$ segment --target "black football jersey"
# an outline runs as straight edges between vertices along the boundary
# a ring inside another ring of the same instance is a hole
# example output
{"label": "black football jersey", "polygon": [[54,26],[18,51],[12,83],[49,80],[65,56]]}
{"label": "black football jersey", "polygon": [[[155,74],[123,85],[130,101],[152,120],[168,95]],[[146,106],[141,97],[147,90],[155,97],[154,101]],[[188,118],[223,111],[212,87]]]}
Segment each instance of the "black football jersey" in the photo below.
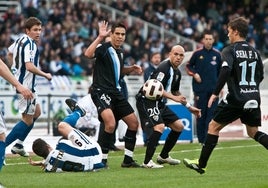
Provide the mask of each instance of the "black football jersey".
{"label": "black football jersey", "polygon": [[95,52],[95,56],[96,60],[94,65],[93,80],[93,85],[91,86],[105,90],[109,92],[118,92],[122,89],[121,88],[119,84],[119,80],[122,75],[121,76],[121,71],[123,67],[123,53],[121,49],[114,49],[110,42],[107,42],[98,47]]}
{"label": "black football jersey", "polygon": [[246,104],[254,103],[255,100],[260,106],[260,94],[259,87],[260,83],[263,79],[264,75],[263,68],[263,64],[260,56],[257,50],[251,46],[245,41],[240,41],[242,42],[237,42],[230,45],[225,48],[222,52],[222,66],[228,66],[231,71],[231,74],[227,81],[228,89],[229,93],[226,98],[229,104],[232,104],[238,107],[245,107]]}
{"label": "black football jersey", "polygon": [[178,91],[179,91],[180,86],[181,74],[180,70],[177,68],[173,68],[169,60],[166,60],[161,63],[160,64],[156,70],[151,74],[150,78],[160,80],[163,85],[164,89],[168,92],[170,92],[174,94]]}

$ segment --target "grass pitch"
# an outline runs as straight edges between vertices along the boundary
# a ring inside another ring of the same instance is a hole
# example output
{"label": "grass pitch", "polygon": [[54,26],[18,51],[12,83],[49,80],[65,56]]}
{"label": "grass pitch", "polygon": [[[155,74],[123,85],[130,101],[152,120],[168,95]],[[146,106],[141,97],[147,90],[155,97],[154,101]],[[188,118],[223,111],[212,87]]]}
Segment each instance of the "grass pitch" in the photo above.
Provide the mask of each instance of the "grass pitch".
{"label": "grass pitch", "polygon": [[[206,173],[201,175],[194,171],[187,168],[182,164],[174,166],[166,165],[161,169],[126,169],[120,167],[123,157],[123,151],[109,153],[109,165],[110,169],[96,172],[82,172],[77,173],[73,172],[57,173],[48,173],[42,172],[40,168],[28,165],[27,158],[15,156],[6,158],[7,165],[3,167],[0,173],[0,182],[7,188],[25,187],[29,188],[42,187],[50,188],[61,187],[70,187],[81,188],[85,187],[94,188],[130,188],[134,187],[143,188],[160,188],[164,187],[169,188],[213,188],[217,187],[224,188],[264,188],[268,187],[268,175],[267,171],[268,161],[268,151],[253,140],[244,140],[240,141],[232,141],[220,142],[213,153],[208,164]],[[199,157],[201,146],[196,143],[178,143],[173,149],[170,155],[174,158],[182,159],[187,158],[193,159]],[[134,159],[141,164],[144,158],[145,148],[136,146]],[[159,145],[153,159],[155,160],[160,151],[163,146]],[[41,158],[33,156],[33,159],[38,160]]]}

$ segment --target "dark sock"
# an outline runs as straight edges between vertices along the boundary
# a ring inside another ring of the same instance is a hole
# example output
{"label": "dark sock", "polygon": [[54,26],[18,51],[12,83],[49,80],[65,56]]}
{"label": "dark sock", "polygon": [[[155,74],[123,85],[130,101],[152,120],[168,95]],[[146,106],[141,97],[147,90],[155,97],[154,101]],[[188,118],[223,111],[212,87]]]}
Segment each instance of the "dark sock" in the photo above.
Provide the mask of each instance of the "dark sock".
{"label": "dark sock", "polygon": [[[136,141],[136,135],[137,131],[134,131],[127,129],[124,139],[125,143],[125,149],[126,149],[133,152],[135,147]],[[124,163],[129,163],[133,161],[133,158],[131,156],[125,155],[124,158]]]}
{"label": "dark sock", "polygon": [[199,159],[199,165],[201,168],[205,168],[207,165],[207,163],[211,154],[218,142],[218,140],[219,136],[210,134],[207,134],[206,140],[202,148],[201,153]]}
{"label": "dark sock", "polygon": [[267,150],[268,148],[268,135],[260,131],[257,131],[254,137],[255,141],[259,142],[259,143],[265,147]]}
{"label": "dark sock", "polygon": [[113,133],[107,133],[104,129],[102,137],[98,140],[99,143],[101,147],[103,155],[104,154],[108,154],[109,150],[109,146],[112,139]]}
{"label": "dark sock", "polygon": [[152,158],[155,152],[156,148],[158,144],[158,142],[162,134],[163,133],[157,132],[159,131],[154,131],[153,133],[148,140],[146,151],[144,162],[144,164],[148,164],[148,163]]}
{"label": "dark sock", "polygon": [[178,132],[171,130],[170,133],[169,133],[164,145],[164,146],[160,154],[161,157],[165,159],[165,158],[169,157],[169,153],[174,146],[178,140],[179,136],[180,136],[181,132]]}

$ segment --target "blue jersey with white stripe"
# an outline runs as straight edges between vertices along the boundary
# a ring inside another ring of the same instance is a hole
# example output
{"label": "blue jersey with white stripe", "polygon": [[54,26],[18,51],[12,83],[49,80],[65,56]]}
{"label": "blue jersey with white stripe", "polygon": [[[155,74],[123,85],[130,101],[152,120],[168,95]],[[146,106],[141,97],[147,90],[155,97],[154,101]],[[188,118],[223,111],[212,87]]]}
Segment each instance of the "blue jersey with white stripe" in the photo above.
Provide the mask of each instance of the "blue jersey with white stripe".
{"label": "blue jersey with white stripe", "polygon": [[13,58],[12,71],[15,76],[20,83],[32,91],[35,92],[35,83],[36,75],[26,70],[26,63],[31,62],[29,63],[33,63],[36,67],[39,67],[39,53],[36,42],[28,36],[25,34],[19,38],[8,48],[9,52],[13,54]]}
{"label": "blue jersey with white stripe", "polygon": [[97,142],[93,139],[85,135],[86,136],[82,139],[86,140],[87,144],[83,144],[83,147],[80,147],[73,144],[70,140],[62,139],[61,139],[57,145],[56,149],[51,151],[45,161],[45,167],[46,165],[45,171],[47,172],[51,172],[74,171],[90,171],[96,169],[102,168],[103,167],[102,158],[102,154],[101,149]]}

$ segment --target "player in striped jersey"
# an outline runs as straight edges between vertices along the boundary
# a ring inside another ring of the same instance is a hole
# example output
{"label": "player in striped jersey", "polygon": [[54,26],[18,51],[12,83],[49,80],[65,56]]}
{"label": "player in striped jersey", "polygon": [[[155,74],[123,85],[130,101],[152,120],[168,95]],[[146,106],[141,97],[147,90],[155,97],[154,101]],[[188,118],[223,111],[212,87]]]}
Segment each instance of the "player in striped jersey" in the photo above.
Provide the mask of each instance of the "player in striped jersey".
{"label": "player in striped jersey", "polygon": [[43,169],[47,172],[77,171],[90,171],[102,168],[105,166],[102,162],[102,152],[100,147],[98,143],[91,137],[89,137],[80,131],[74,128],[78,119],[86,114],[85,110],[81,108],[75,103],[74,111],[59,123],[58,128],[59,133],[64,137],[59,141],[55,149],[53,149],[50,145],[40,138],[36,139],[33,143],[32,148],[34,153],[41,157],[45,159],[44,161],[33,161],[29,157],[29,163],[34,166],[43,166]]}
{"label": "player in striped jersey", "polygon": [[20,37],[8,48],[9,54],[9,58],[13,63],[11,68],[15,76],[20,83],[24,86],[32,91],[34,95],[34,98],[30,100],[28,99],[24,99],[22,95],[18,93],[18,105],[19,111],[22,115],[22,119],[15,125],[9,134],[6,138],[6,147],[17,139],[18,139],[17,143],[12,147],[11,151],[15,154],[19,154],[22,156],[29,156],[29,154],[24,150],[23,146],[23,142],[33,127],[35,120],[40,116],[41,112],[40,104],[38,102],[38,98],[36,92],[36,75],[46,78],[47,80],[51,80],[53,76],[49,73],[46,73],[40,70],[39,63],[39,51],[37,47],[37,43],[40,39],[42,27],[42,24],[40,20],[34,17],[29,17],[25,22],[25,33]]}

